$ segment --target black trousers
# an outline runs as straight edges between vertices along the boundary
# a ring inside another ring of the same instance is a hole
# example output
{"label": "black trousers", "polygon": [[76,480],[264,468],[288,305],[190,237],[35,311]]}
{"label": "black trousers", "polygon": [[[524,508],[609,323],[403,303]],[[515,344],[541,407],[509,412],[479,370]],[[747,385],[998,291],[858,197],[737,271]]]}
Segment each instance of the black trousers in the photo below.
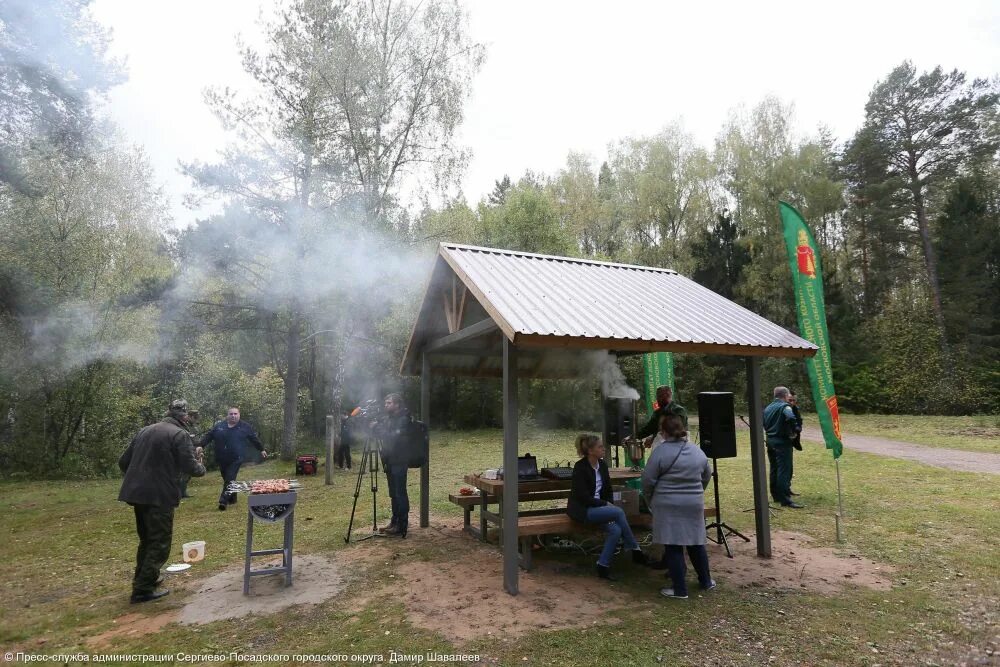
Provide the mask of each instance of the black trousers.
{"label": "black trousers", "polygon": [[236,493],[230,493],[226,490],[230,482],[235,481],[237,477],[243,461],[231,461],[233,462],[220,463],[220,473],[223,479],[222,490],[219,499],[219,505],[226,505],[236,503]]}
{"label": "black trousers", "polygon": [[334,457],[334,462],[336,466],[343,468],[351,468],[352,466],[351,450],[349,442],[343,440],[335,452]]}
{"label": "black trousers", "polygon": [[[668,565],[668,571],[672,580],[674,593],[681,596],[687,595],[686,574],[686,566],[684,558],[684,545],[664,545],[664,557]],[[707,589],[711,581],[707,551],[705,545],[687,545],[686,549],[693,566],[698,576],[699,584],[703,589]]]}
{"label": "black trousers", "polygon": [[136,566],[133,579],[133,595],[141,595],[154,592],[161,567],[168,561],[171,547],[174,508],[138,504],[133,506],[139,543],[136,556]]}
{"label": "black trousers", "polygon": [[773,500],[783,505],[791,502],[791,483],[793,450],[789,444],[785,446],[768,446],[767,451],[770,469],[769,474],[770,490]]}

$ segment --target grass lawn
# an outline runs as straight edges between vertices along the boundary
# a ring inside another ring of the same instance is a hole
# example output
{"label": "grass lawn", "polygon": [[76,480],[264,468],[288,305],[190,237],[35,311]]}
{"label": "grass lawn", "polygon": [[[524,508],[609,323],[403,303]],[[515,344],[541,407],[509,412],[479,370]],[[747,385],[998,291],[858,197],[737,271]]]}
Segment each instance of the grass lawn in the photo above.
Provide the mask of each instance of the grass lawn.
{"label": "grass lawn", "polygon": [[[320,653],[460,652],[480,654],[486,664],[608,665],[703,664],[905,665],[952,664],[996,645],[1000,576],[1000,484],[995,476],[950,472],[905,461],[849,452],[840,463],[845,499],[847,543],[834,544],[835,474],[829,454],[815,446],[795,455],[795,484],[807,509],[776,512],[771,527],[810,535],[821,545],[835,547],[847,558],[854,554],[895,567],[889,592],[850,587],[835,595],[735,585],[722,579],[713,593],[683,602],[664,600],[657,593],[662,578],[629,567],[617,587],[632,599],[628,612],[608,612],[625,622],[594,625],[586,629],[540,630],[518,637],[482,636],[460,646],[411,624],[392,587],[404,559],[355,563],[344,594],[320,604],[295,607],[276,615],[257,615],[200,626],[167,625],[155,634],[117,639],[104,653],[221,652],[275,653],[281,650]],[[0,648],[50,653],[95,652],[84,645],[89,637],[113,627],[113,619],[129,613],[151,615],[182,606],[188,591],[153,604],[130,606],[127,601],[136,541],[131,509],[116,501],[119,480],[0,484],[0,560]],[[218,474],[213,471],[189,486],[196,498],[184,502],[175,518],[173,561],[178,561],[181,542],[205,538],[209,556],[188,575],[198,581],[242,561],[246,515],[242,497],[237,511],[217,512]],[[323,475],[305,479],[296,514],[296,554],[332,555],[356,546],[343,543],[356,477],[338,472],[333,487],[323,486]],[[461,486],[462,474],[499,465],[502,437],[498,430],[432,433],[431,518],[461,516],[446,496]],[[726,521],[745,533],[753,530],[752,502],[748,438],[743,432],[739,458],[718,462]],[[550,462],[571,460],[573,432],[533,432],[520,448]],[[457,545],[428,542],[407,557],[445,564],[477,549],[471,538]],[[292,463],[273,462],[242,472],[241,478],[292,476]],[[589,556],[538,556],[563,560],[583,577],[592,577]],[[413,531],[417,529],[418,474],[410,473]],[[358,509],[371,511],[368,487]]]}
{"label": "grass lawn", "polygon": [[[855,414],[841,414],[842,428],[846,436],[853,434],[878,437],[934,447],[949,448],[979,452],[1000,453],[1000,415],[960,416],[930,416]],[[807,423],[813,426],[819,426],[814,415],[809,415]]]}

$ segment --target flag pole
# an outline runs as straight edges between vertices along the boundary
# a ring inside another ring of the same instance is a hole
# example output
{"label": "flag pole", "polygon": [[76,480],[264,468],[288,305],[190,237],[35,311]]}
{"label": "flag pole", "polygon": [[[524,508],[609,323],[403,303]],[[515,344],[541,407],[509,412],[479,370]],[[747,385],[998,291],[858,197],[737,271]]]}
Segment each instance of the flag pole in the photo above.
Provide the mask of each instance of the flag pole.
{"label": "flag pole", "polygon": [[841,479],[839,467],[839,458],[835,458],[836,475],[837,479],[838,511],[835,515],[836,529],[836,539],[838,543],[844,543],[844,538],[842,530],[843,512],[842,494]]}

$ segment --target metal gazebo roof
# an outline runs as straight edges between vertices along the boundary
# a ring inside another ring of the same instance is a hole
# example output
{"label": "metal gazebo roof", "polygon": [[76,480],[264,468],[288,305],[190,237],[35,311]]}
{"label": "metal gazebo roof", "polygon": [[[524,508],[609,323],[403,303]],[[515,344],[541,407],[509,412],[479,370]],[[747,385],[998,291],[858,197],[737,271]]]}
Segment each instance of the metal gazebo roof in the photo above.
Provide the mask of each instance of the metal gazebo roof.
{"label": "metal gazebo roof", "polygon": [[[522,377],[571,377],[578,364],[571,353],[560,357],[547,349],[541,367],[532,360],[531,348],[605,349],[620,352],[674,351],[705,354],[800,357],[813,356],[818,348],[809,342],[672,270],[445,243],[441,243],[430,281],[400,371],[411,375],[419,372],[421,354],[428,343],[476,324],[485,332],[474,339],[468,336],[461,345],[439,347],[432,362],[434,372],[457,375],[499,376],[500,334],[526,351],[519,373]],[[492,321],[496,330],[487,332],[486,319]]]}

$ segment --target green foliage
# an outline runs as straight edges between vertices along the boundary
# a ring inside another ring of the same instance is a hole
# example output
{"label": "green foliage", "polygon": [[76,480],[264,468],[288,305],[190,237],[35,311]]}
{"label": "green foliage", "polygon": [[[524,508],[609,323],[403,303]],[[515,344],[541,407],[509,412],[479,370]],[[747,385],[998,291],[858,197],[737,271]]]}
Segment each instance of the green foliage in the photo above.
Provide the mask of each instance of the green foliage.
{"label": "green foliage", "polygon": [[480,217],[485,245],[502,248],[546,254],[571,255],[573,246],[570,230],[565,227],[553,200],[542,188],[531,182],[523,181],[508,190],[502,204],[495,208],[480,206]]}
{"label": "green foliage", "polygon": [[963,180],[957,182],[950,192],[941,216],[936,226],[935,249],[942,262],[940,272],[942,303],[945,316],[946,335],[952,345],[966,345],[972,353],[997,361],[1000,357],[1000,271],[997,260],[1000,256],[1000,217],[990,216],[986,207],[977,197],[970,182]]}

